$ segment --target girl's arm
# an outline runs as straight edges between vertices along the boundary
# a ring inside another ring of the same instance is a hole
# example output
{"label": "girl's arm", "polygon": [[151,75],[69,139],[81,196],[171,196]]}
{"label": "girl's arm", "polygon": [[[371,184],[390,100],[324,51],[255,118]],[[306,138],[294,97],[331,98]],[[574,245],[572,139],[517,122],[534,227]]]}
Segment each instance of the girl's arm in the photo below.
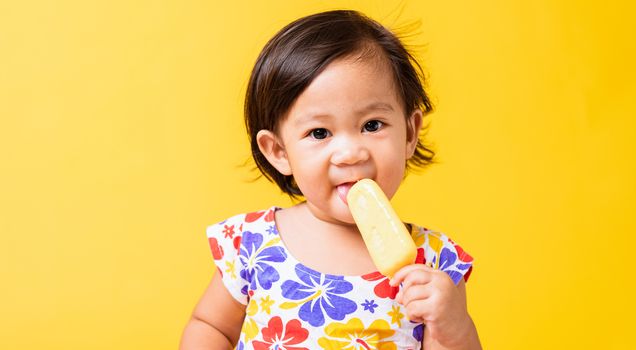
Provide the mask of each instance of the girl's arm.
{"label": "girl's arm", "polygon": [[[460,350],[469,349],[481,350],[482,349],[476,328],[470,316],[468,316],[469,323],[466,329],[466,334],[460,337],[462,339],[459,343],[463,344],[456,348],[445,347],[440,344],[431,337],[430,331],[430,327],[425,327],[424,335],[422,343],[422,349],[429,350],[452,350],[456,349]],[[465,307],[467,302],[465,281],[462,279],[457,286]]]}
{"label": "girl's arm", "polygon": [[396,297],[397,302],[404,305],[407,318],[411,321],[425,323],[425,329],[422,344],[425,350],[449,350],[453,349],[470,350],[480,350],[481,347],[475,326],[467,310],[465,282],[462,278],[456,286],[447,273],[422,264],[413,264],[400,269],[391,280],[392,285],[403,284]]}
{"label": "girl's arm", "polygon": [[193,311],[191,318],[185,328],[181,339],[180,350],[208,349],[233,349],[238,340],[245,315],[245,306],[240,303],[232,297],[223,284],[218,272],[216,272],[213,277],[208,287]]}

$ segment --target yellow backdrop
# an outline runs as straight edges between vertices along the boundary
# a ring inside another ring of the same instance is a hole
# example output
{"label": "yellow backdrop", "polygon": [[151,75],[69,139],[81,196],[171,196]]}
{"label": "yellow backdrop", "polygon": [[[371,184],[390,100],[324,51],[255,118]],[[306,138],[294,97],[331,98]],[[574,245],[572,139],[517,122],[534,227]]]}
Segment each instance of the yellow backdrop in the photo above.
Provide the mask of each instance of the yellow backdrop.
{"label": "yellow backdrop", "polygon": [[232,214],[290,203],[273,185],[261,180],[250,184],[253,173],[240,165],[250,156],[242,121],[242,100],[250,68],[263,44],[285,23],[312,12],[343,7],[358,9],[394,28],[421,19],[420,32],[408,38],[429,73],[430,87],[437,109],[431,116],[430,138],[438,151],[439,163],[422,174],[410,175],[393,202],[404,218],[447,233],[476,258],[474,274],[468,284],[469,306],[486,349],[633,349],[634,304],[633,263],[628,257],[635,243],[636,193],[635,20],[634,6],[627,1],[378,1],[62,1],[5,1],[0,9],[0,349],[175,349],[190,312],[212,274],[213,266],[205,235],[205,227]]}

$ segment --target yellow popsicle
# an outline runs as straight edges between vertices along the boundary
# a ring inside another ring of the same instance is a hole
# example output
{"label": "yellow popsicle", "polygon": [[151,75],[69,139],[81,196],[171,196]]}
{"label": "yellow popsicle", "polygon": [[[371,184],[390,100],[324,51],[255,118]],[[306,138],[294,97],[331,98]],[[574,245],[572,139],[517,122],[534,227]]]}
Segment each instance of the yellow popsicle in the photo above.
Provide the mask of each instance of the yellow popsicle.
{"label": "yellow popsicle", "polygon": [[357,182],[352,186],[347,195],[347,200],[350,211],[369,251],[372,259],[379,271],[384,275],[392,278],[395,272],[404,266],[414,263],[417,253],[417,249],[410,234],[395,212],[385,194],[372,179],[364,179]]}

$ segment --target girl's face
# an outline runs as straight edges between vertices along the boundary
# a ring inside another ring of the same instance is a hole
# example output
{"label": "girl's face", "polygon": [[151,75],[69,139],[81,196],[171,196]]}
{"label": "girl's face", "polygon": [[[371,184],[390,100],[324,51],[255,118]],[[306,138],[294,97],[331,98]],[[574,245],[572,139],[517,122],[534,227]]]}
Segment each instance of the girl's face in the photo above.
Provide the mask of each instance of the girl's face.
{"label": "girl's face", "polygon": [[349,189],[358,179],[369,178],[375,180],[390,199],[395,194],[404,176],[406,160],[414,154],[422,118],[420,110],[405,118],[401,100],[397,94],[390,69],[387,63],[378,59],[357,59],[348,58],[335,61],[326,67],[297,99],[280,125],[276,135],[268,131],[259,132],[259,145],[270,162],[283,174],[292,175],[303,194],[312,213],[319,219],[335,223],[352,224],[353,219],[346,203],[346,195]]}

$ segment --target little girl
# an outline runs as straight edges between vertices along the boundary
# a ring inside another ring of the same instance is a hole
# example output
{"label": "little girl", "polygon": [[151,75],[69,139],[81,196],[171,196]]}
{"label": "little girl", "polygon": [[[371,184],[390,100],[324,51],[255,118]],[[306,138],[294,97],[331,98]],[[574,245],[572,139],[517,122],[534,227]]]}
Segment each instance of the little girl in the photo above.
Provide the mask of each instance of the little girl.
{"label": "little girl", "polygon": [[423,86],[421,68],[392,33],[376,22],[354,11],[330,11],[299,19],[285,27],[269,41],[258,58],[249,82],[245,104],[245,120],[254,159],[261,173],[292,197],[304,197],[304,201],[289,208],[273,207],[262,211],[234,216],[206,229],[217,272],[196,307],[183,335],[180,349],[341,349],[480,349],[477,331],[467,311],[465,285],[472,268],[472,258],[447,236],[412,224],[406,224],[419,251],[416,262],[399,270],[391,280],[377,272],[347,206],[346,193],[355,182],[364,178],[374,179],[390,199],[395,194],[409,167],[423,167],[432,161],[433,152],[423,146],[419,138],[423,116],[432,110]]}

